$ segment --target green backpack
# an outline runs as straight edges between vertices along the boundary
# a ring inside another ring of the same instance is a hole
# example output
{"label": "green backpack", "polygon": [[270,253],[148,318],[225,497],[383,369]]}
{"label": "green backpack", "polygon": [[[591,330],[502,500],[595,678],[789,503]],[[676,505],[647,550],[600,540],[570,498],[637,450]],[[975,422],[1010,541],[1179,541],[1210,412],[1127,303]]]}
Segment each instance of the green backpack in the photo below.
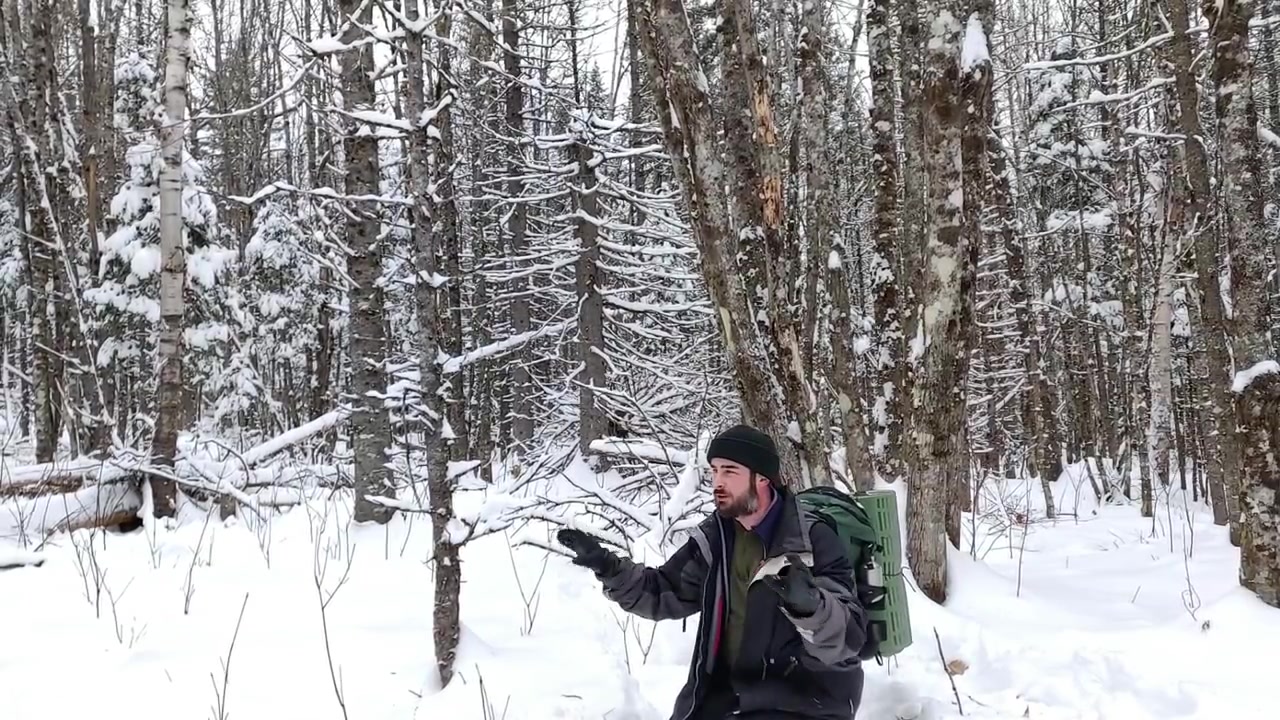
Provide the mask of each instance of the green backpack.
{"label": "green backpack", "polygon": [[[896,654],[910,645],[910,624],[907,616],[905,586],[901,572],[901,556],[895,494],[891,491],[874,491],[853,496],[833,487],[819,486],[800,491],[796,496],[800,507],[831,527],[843,542],[854,570],[855,585],[860,604],[868,611],[867,637],[858,655],[862,659],[881,659]],[[863,503],[871,504],[875,512],[869,512]]]}

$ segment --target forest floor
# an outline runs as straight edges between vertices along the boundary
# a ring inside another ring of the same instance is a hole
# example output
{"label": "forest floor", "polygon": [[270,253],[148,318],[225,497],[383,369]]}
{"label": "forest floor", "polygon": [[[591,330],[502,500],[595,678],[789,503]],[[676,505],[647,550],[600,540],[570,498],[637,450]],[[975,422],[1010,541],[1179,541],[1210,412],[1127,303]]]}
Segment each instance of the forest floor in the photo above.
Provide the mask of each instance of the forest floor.
{"label": "forest floor", "polygon": [[[464,547],[463,630],[456,681],[440,692],[434,686],[431,628],[430,528],[424,516],[400,516],[385,527],[350,527],[350,496],[311,501],[263,522],[252,517],[222,522],[186,505],[174,524],[125,534],[83,531],[55,536],[39,550],[44,565],[0,572],[0,714],[5,720],[182,718],[224,720],[431,720],[548,719],[665,720],[686,672],[697,621],[653,623],[626,616],[603,597],[591,573],[531,546],[513,548],[501,532]],[[965,550],[953,553],[950,601],[943,608],[911,592],[914,645],[880,667],[871,662],[859,720],[990,718],[1160,720],[1274,717],[1274,661],[1280,642],[1280,611],[1267,609],[1237,585],[1238,554],[1205,507],[1174,491],[1161,499],[1156,520],[1140,518],[1136,505],[1098,508],[1076,467],[1054,484],[1058,505],[1073,516],[1046,522],[1040,488],[1014,481],[988,484],[981,518],[965,517]],[[0,554],[18,558],[31,551],[0,531]],[[1000,530],[1009,518],[1032,520]]]}

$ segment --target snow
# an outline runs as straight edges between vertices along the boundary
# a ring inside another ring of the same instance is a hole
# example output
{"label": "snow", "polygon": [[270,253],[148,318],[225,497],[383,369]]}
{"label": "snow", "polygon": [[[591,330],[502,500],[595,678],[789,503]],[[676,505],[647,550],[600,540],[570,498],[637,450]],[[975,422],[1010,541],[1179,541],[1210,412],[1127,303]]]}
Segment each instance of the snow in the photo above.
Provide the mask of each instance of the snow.
{"label": "snow", "polygon": [[37,566],[43,564],[45,558],[40,553],[22,550],[15,548],[8,548],[0,546],[0,570],[13,568],[23,566]]}
{"label": "snow", "polygon": [[[455,681],[442,691],[436,688],[431,629],[431,529],[427,515],[404,513],[385,526],[354,526],[349,520],[349,493],[299,492],[296,506],[260,522],[251,514],[223,522],[183,503],[177,521],[126,534],[87,530],[51,536],[37,552],[44,564],[0,571],[0,617],[22,619],[5,624],[0,649],[0,703],[6,719],[209,717],[220,695],[234,720],[335,719],[344,717],[335,684],[349,716],[369,720],[452,718],[665,720],[686,673],[697,621],[653,623],[626,615],[604,598],[592,573],[519,540],[550,544],[550,528],[543,523],[479,538],[463,547],[462,634]],[[1156,518],[1142,519],[1134,505],[1098,505],[1081,466],[1074,465],[1052,487],[1062,518],[1048,522],[1039,485],[1017,480],[986,483],[976,516],[963,517],[964,550],[951,552],[951,598],[944,608],[911,593],[914,645],[882,667],[870,662],[859,720],[961,718],[954,695],[963,703],[963,718],[1075,719],[1272,718],[1272,667],[1254,657],[1280,644],[1280,615],[1237,586],[1238,554],[1205,507],[1176,490],[1159,492]],[[665,515],[653,519],[634,545],[639,558],[668,552]],[[463,492],[457,512],[465,517],[514,498]],[[680,472],[669,504],[679,508],[695,497],[695,464]],[[34,549],[7,535],[0,538],[0,559],[32,559]],[[587,487],[603,482],[577,461],[557,483]],[[50,669],[74,681],[74,692],[50,692]],[[957,673],[948,678],[940,653]],[[903,511],[906,491],[896,486]]]}
{"label": "snow", "polygon": [[1280,364],[1272,360],[1267,360],[1259,362],[1248,368],[1236,372],[1233,380],[1232,389],[1233,393],[1243,393],[1255,379],[1263,375],[1270,374],[1280,374]]}
{"label": "snow", "polygon": [[1280,136],[1263,125],[1259,121],[1258,128],[1259,139],[1265,143],[1270,145],[1275,149],[1280,149]]}
{"label": "snow", "polygon": [[320,55],[333,54],[343,52],[350,47],[348,44],[344,43],[336,36],[327,36],[314,39],[306,43],[309,49],[315,54]]}
{"label": "snow", "polygon": [[963,71],[968,72],[990,62],[990,57],[987,38],[982,22],[982,17],[976,13],[969,16],[966,26],[961,49],[961,67]]}

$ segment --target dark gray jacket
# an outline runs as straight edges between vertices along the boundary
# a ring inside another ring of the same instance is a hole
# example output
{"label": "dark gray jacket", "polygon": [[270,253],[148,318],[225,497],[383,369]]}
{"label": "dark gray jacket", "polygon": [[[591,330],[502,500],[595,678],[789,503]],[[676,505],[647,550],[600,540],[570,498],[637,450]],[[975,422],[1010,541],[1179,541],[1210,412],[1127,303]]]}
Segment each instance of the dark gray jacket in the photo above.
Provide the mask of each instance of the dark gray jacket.
{"label": "dark gray jacket", "polygon": [[[834,529],[800,510],[792,494],[782,489],[771,518],[766,559],[749,585],[745,631],[738,659],[728,680],[744,718],[811,718],[817,720],[853,720],[861,698],[864,672],[857,654],[865,639],[867,619],[853,586],[852,567]],[[676,700],[671,720],[690,720],[703,702],[717,659],[716,645],[722,633],[718,621],[724,617],[733,534],[729,521],[713,513],[692,532],[689,540],[660,568],[643,567],[624,557],[617,573],[602,579],[605,595],[627,611],[651,620],[677,619],[700,613],[697,642],[687,681]],[[779,597],[758,579],[784,568],[788,553],[796,553],[812,570],[822,595],[819,609],[812,617],[792,619],[781,609]]]}

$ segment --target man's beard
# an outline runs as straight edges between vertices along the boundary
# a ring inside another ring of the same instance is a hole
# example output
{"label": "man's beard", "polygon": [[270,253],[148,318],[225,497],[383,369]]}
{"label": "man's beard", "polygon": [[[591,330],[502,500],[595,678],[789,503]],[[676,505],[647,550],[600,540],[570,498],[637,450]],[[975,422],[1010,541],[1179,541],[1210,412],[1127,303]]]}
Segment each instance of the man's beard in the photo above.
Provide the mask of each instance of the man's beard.
{"label": "man's beard", "polygon": [[714,498],[718,512],[723,516],[734,519],[751,515],[759,509],[759,493],[753,481],[744,493],[735,497],[718,496]]}

